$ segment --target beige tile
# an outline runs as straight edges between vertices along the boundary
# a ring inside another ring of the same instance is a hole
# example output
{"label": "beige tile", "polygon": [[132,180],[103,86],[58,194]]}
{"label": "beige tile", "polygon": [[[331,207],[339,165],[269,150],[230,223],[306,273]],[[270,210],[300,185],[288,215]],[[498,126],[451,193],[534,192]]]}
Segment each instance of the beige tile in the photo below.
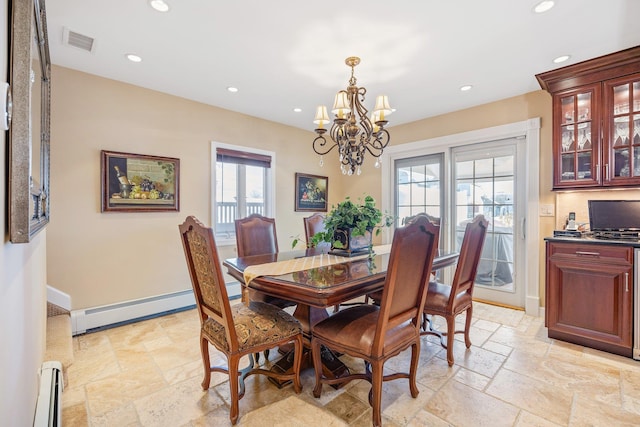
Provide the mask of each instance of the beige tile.
{"label": "beige tile", "polygon": [[467,386],[456,381],[448,382],[441,390],[439,390],[427,404],[425,409],[434,415],[456,426],[464,427],[468,426],[479,427],[477,426],[505,427],[513,425],[519,412],[517,407]]}
{"label": "beige tile", "polygon": [[[398,425],[405,425],[416,416],[433,396],[435,392],[425,387],[419,387],[419,393],[417,397],[413,398],[408,387],[406,387],[406,391],[398,397],[389,405],[384,409],[383,414],[388,418],[398,423]],[[397,381],[402,382],[407,383],[407,381],[399,380]]]}
{"label": "beige tile", "polygon": [[349,424],[355,420],[370,408],[370,405],[364,403],[354,396],[348,393],[345,393],[327,403],[324,407],[326,410],[338,417],[345,422]]}
{"label": "beige tile", "polygon": [[86,385],[87,398],[91,417],[99,416],[128,404],[132,401],[166,388],[167,384],[161,374],[154,365],[124,372],[99,380],[90,383]]}
{"label": "beige tile", "polygon": [[62,412],[62,420],[64,421],[64,425],[79,427],[89,426],[86,408],[84,403],[80,403],[74,405],[63,407]]}
{"label": "beige tile", "polygon": [[480,391],[482,391],[486,388],[490,381],[490,378],[464,368],[459,369],[454,377],[455,380],[461,383]]}
{"label": "beige tile", "polygon": [[554,423],[536,415],[529,413],[528,411],[522,410],[514,426],[515,427],[561,427],[561,425]]}
{"label": "beige tile", "polygon": [[138,415],[132,402],[96,417],[91,417],[91,427],[108,427],[112,426],[127,427],[143,426],[138,419]]}
{"label": "beige tile", "polygon": [[623,410],[625,409],[609,405],[604,405],[587,397],[577,396],[571,416],[570,424],[572,427],[587,426],[596,426],[637,427],[640,423],[640,414]]}
{"label": "beige tile", "polygon": [[446,421],[439,418],[433,414],[424,410],[422,410],[417,413],[415,417],[409,421],[406,425],[409,427],[422,427],[426,426],[433,427],[453,427],[454,425]]}
{"label": "beige tile", "polygon": [[199,379],[193,378],[180,383],[161,388],[154,393],[149,393],[133,402],[142,425],[146,427],[159,426],[179,426],[201,418],[212,411],[225,409],[228,417],[228,408],[213,390],[203,391]]}
{"label": "beige tile", "polygon": [[495,397],[537,415],[561,425],[567,425],[571,410],[572,392],[556,387],[550,387],[548,383],[514,372],[504,369],[499,372],[486,390],[487,394]]}
{"label": "beige tile", "polygon": [[486,342],[485,342],[482,347],[486,350],[505,356],[509,356],[513,349],[512,347],[505,345],[490,340]]}

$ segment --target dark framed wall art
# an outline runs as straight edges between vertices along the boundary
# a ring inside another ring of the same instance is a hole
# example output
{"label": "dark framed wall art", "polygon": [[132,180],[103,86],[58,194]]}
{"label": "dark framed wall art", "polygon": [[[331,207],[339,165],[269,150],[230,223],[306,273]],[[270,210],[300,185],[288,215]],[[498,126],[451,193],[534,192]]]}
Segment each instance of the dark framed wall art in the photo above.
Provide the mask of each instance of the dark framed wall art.
{"label": "dark framed wall art", "polygon": [[295,211],[316,212],[327,212],[328,185],[328,177],[299,173],[295,173]]}
{"label": "dark framed wall art", "polygon": [[179,211],[179,159],[175,158],[107,151],[101,151],[102,199],[101,208],[102,212],[124,212]]}

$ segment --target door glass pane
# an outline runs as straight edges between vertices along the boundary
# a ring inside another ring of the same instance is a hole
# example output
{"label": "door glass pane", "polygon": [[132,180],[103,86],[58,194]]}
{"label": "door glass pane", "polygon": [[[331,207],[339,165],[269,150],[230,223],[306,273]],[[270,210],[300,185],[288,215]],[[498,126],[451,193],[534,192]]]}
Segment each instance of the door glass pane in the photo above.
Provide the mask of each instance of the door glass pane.
{"label": "door glass pane", "polygon": [[566,152],[571,151],[575,149],[574,127],[572,124],[568,126],[562,126],[562,152]]}
{"label": "door glass pane", "polygon": [[612,139],[614,143],[614,147],[625,146],[629,145],[629,124],[630,126],[629,116],[622,116],[614,119],[614,133]]}
{"label": "door glass pane", "polygon": [[633,144],[640,144],[640,114],[634,116],[633,129]]}
{"label": "door glass pane", "polygon": [[634,82],[633,85],[633,111],[636,112],[640,112],[640,82]]}
{"label": "door glass pane", "polygon": [[590,151],[588,152],[579,152],[577,155],[578,166],[577,179],[592,179],[592,156]]}
{"label": "door glass pane", "polygon": [[577,105],[578,113],[577,117],[579,122],[582,122],[591,120],[591,92],[578,95],[578,101]]}
{"label": "door glass pane", "polygon": [[592,142],[591,133],[591,123],[590,122],[586,123],[578,124],[577,148],[579,150],[591,150],[591,140]]}
{"label": "door glass pane", "polygon": [[397,160],[395,164],[396,189],[395,194],[395,214],[397,218],[396,226],[401,226],[405,218],[421,213],[426,213],[437,218],[441,218],[443,210],[444,188],[442,184],[443,160],[443,154],[429,155]]}
{"label": "door glass pane", "polygon": [[473,153],[461,153],[456,157],[465,158],[455,162],[456,204],[455,221],[456,251],[460,249],[466,225],[476,214],[483,214],[489,222],[489,227],[482,252],[476,280],[477,285],[496,290],[514,292],[514,202],[515,180],[514,155],[511,149],[507,148],[503,150],[496,150],[495,155],[479,151],[477,160],[467,160]]}
{"label": "door glass pane", "polygon": [[568,124],[573,123],[574,119],[574,97],[572,96],[561,98],[561,104],[562,124]]}
{"label": "door glass pane", "polygon": [[562,154],[561,159],[561,180],[575,180],[575,162],[573,153],[569,153],[567,154]]}
{"label": "door glass pane", "polygon": [[614,110],[614,114],[629,114],[629,87],[628,83],[623,85],[613,87]]}
{"label": "door glass pane", "polygon": [[614,177],[629,177],[630,172],[629,151],[626,147],[625,149],[620,149],[614,150]]}

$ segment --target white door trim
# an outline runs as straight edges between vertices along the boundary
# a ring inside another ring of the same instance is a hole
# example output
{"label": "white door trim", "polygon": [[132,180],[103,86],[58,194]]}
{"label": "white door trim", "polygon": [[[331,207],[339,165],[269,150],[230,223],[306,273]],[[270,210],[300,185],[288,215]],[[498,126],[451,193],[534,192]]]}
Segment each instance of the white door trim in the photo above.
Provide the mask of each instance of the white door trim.
{"label": "white door trim", "polygon": [[[499,139],[525,137],[527,164],[525,187],[526,191],[526,216],[518,218],[519,230],[519,236],[525,238],[525,248],[527,261],[524,266],[525,284],[525,312],[529,315],[538,316],[540,311],[539,272],[540,267],[539,240],[539,220],[538,216],[539,192],[540,118],[536,117],[524,121],[450,135],[388,147],[382,156],[382,175],[381,196],[382,208],[392,212],[394,172],[392,165],[394,159],[430,154],[436,152],[448,152],[451,147],[490,141]],[[449,158],[445,153],[445,167],[449,168]],[[386,242],[391,241],[390,236],[386,235]],[[451,176],[446,169],[445,176]]]}

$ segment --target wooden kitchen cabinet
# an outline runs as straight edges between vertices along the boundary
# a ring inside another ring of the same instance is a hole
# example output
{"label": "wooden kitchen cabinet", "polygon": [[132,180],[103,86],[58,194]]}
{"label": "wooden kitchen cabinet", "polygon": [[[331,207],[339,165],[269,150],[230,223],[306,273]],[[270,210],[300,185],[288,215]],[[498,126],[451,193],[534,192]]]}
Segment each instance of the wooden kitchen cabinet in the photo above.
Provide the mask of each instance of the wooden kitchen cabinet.
{"label": "wooden kitchen cabinet", "polygon": [[546,241],[546,297],[545,322],[550,337],[625,356],[632,357],[633,309],[633,248],[620,245],[588,244],[583,243]]}
{"label": "wooden kitchen cabinet", "polygon": [[551,93],[553,114],[552,124],[553,190],[602,187],[620,187],[640,185],[640,46],[536,75],[541,87]]}

